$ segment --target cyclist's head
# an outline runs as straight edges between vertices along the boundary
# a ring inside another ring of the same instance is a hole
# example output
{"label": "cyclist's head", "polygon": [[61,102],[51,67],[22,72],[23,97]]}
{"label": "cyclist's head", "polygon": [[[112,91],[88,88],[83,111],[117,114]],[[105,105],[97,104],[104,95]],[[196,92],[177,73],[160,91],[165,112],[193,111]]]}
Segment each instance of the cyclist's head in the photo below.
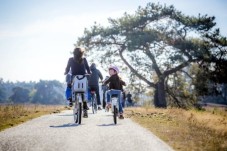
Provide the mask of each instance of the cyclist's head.
{"label": "cyclist's head", "polygon": [[82,60],[82,58],[84,53],[84,49],[78,47],[74,49],[73,53],[75,61],[79,62],[77,63],[82,63],[83,58]]}
{"label": "cyclist's head", "polygon": [[120,73],[119,72],[119,70],[117,66],[112,65],[112,66],[109,67],[109,74],[112,75]]}
{"label": "cyclist's head", "polygon": [[92,69],[96,68],[96,64],[94,63],[92,63],[90,67],[90,69]]}

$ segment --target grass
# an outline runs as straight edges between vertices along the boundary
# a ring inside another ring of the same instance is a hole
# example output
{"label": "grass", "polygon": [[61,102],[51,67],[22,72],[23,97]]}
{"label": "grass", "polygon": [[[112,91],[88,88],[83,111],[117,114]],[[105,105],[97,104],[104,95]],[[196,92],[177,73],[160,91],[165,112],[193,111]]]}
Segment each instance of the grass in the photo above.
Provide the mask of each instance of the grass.
{"label": "grass", "polygon": [[148,129],[172,147],[173,149],[183,151],[216,151],[227,151],[227,113],[226,109],[220,110],[216,109],[205,111],[190,110],[176,109],[157,109],[150,107],[146,107],[144,108],[129,108],[125,109],[126,117],[131,118],[136,122]]}
{"label": "grass", "polygon": [[1,131],[7,128],[12,127],[27,121],[40,116],[42,115],[55,113],[59,113],[60,111],[65,109],[64,106],[60,106],[40,105],[0,105],[0,131]]}

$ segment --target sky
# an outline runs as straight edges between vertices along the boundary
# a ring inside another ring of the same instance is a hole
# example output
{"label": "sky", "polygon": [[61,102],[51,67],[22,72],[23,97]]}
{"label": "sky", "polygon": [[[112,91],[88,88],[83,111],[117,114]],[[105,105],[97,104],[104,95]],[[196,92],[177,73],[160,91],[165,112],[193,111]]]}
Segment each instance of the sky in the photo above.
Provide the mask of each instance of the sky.
{"label": "sky", "polygon": [[[114,18],[121,17],[125,11],[130,14],[133,14],[139,6],[145,7],[148,2],[172,5],[178,10],[187,15],[193,15],[198,16],[199,13],[204,15],[215,16],[216,18],[217,26],[223,35],[227,37],[227,1],[223,0],[151,0],[0,0],[0,77],[5,81],[9,80],[14,82],[18,81],[22,81],[57,80],[64,82],[65,78],[64,73],[68,58],[72,56],[71,52],[73,51],[77,38],[83,35],[84,28],[89,28],[96,22],[102,25],[108,25],[107,20],[109,17]],[[108,74],[106,71],[101,69],[104,76]]]}

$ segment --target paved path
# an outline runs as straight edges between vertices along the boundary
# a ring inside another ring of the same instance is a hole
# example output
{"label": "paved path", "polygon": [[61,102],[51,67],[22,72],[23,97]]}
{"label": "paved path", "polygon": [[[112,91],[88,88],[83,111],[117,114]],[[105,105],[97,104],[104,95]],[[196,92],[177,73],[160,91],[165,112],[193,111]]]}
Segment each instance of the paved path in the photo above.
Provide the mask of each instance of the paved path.
{"label": "paved path", "polygon": [[137,124],[133,122],[129,119],[119,120],[117,125],[113,125],[113,119],[111,113],[107,113],[103,111],[99,111],[98,114],[92,115],[94,114],[89,113],[89,119],[82,119],[82,125],[78,125],[73,123],[72,111],[68,110],[61,113],[57,114],[48,115],[37,118],[25,123],[15,127],[6,130],[0,133],[0,151],[168,151],[172,150],[169,146],[164,143],[154,135],[147,130],[141,127]]}

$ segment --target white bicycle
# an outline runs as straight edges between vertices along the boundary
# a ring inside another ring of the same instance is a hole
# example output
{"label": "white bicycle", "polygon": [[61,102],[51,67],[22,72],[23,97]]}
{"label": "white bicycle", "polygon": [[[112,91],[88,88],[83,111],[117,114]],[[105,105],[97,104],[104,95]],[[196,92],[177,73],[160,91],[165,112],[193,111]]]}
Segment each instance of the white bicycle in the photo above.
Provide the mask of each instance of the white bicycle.
{"label": "white bicycle", "polygon": [[85,99],[85,94],[87,90],[87,80],[86,75],[77,75],[73,78],[72,87],[72,101],[74,105],[73,106],[73,110],[74,122],[80,124],[81,124],[82,118],[82,105]]}

